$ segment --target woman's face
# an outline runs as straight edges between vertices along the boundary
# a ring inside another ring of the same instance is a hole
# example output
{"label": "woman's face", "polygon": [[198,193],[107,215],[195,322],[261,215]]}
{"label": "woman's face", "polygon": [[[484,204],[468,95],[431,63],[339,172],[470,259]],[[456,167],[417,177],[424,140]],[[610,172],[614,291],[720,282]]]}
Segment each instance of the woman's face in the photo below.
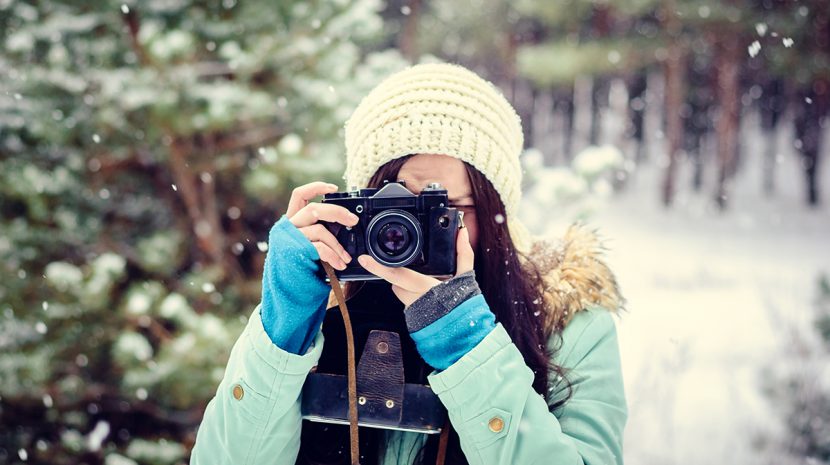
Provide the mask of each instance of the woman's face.
{"label": "woman's face", "polygon": [[408,159],[400,169],[398,179],[405,181],[407,189],[418,195],[422,189],[432,182],[439,182],[448,192],[450,205],[464,212],[464,223],[467,228],[473,250],[477,251],[477,234],[478,224],[475,212],[475,204],[472,194],[471,185],[464,164],[461,160],[450,156],[437,154],[416,154]]}

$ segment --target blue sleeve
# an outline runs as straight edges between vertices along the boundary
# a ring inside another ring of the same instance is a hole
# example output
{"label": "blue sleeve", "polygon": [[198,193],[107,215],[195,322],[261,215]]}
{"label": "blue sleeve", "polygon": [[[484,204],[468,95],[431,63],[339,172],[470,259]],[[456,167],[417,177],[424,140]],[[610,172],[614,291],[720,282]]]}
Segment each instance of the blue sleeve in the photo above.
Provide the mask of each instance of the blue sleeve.
{"label": "blue sleeve", "polygon": [[294,354],[303,354],[308,349],[318,332],[324,316],[330,288],[316,273],[320,266],[317,250],[305,236],[284,215],[272,227],[269,234],[269,247],[266,257],[263,275],[261,314],[262,321],[265,331],[273,343],[284,350]]}
{"label": "blue sleeve", "polygon": [[495,327],[495,318],[482,294],[470,298],[448,313],[425,327],[411,334],[418,350],[424,360],[437,370],[444,370],[453,364],[480,343]]}
{"label": "blue sleeve", "polygon": [[428,364],[438,370],[446,369],[479,344],[496,327],[495,317],[481,293],[475,278],[474,270],[456,276],[433,287],[406,308],[405,315],[408,329],[419,353]]}

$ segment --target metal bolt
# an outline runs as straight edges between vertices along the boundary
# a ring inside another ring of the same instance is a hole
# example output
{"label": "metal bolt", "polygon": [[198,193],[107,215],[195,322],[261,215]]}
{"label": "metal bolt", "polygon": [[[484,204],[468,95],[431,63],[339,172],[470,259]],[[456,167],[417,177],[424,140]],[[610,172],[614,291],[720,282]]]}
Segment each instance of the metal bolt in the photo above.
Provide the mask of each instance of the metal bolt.
{"label": "metal bolt", "polygon": [[357,205],[355,209],[356,212],[358,213],[362,213],[363,211],[364,210],[362,205]]}

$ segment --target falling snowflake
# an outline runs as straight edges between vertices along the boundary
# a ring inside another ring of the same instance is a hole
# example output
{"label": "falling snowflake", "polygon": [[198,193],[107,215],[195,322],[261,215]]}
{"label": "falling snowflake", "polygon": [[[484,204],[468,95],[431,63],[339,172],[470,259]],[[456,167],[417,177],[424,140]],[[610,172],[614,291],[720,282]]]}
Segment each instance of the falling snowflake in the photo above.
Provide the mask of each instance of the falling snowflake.
{"label": "falling snowflake", "polygon": [[121,10],[123,14],[128,14],[130,11],[129,6],[125,4],[122,4],[121,6]]}
{"label": "falling snowflake", "polygon": [[171,184],[172,189],[175,191],[177,191],[177,187],[176,184]]}
{"label": "falling snowflake", "polygon": [[500,224],[504,223],[505,219],[503,215],[501,214],[496,214],[494,218],[494,219],[496,222],[496,223]]}
{"label": "falling snowflake", "polygon": [[748,52],[750,56],[754,58],[756,56],[757,56],[761,49],[761,45],[760,44],[757,40],[752,42],[752,43],[748,48]]}
{"label": "falling snowflake", "polygon": [[788,48],[792,47],[794,43],[793,39],[789,37],[786,37],[782,39],[782,42],[785,47]]}
{"label": "falling snowflake", "polygon": [[101,138],[99,134],[98,135],[97,133],[92,135],[92,139],[96,144],[101,142]]}
{"label": "falling snowflake", "polygon": [[767,24],[763,23],[756,23],[755,28],[759,36],[763,37],[765,36],[768,29],[768,28]]}
{"label": "falling snowflake", "polygon": [[257,245],[258,249],[262,252],[267,252],[268,248],[268,246],[267,242],[261,241],[257,243]]}
{"label": "falling snowflake", "polygon": [[87,448],[92,451],[99,451],[103,442],[110,433],[110,426],[108,422],[101,420],[99,420],[93,429],[89,434],[87,438]]}

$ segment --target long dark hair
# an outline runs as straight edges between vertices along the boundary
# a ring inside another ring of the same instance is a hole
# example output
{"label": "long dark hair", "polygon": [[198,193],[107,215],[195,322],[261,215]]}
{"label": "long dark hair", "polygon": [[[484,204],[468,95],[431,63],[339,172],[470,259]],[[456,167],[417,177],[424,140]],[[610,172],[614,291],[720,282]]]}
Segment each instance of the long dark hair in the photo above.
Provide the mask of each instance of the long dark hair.
{"label": "long dark hair", "polygon": [[[551,405],[551,411],[560,408],[570,397],[570,384],[565,377],[564,369],[552,363],[554,353],[561,344],[561,325],[551,332],[545,328],[546,316],[555,309],[547,309],[543,294],[544,284],[542,276],[531,260],[520,256],[513,243],[507,225],[504,205],[492,184],[485,176],[471,165],[464,162],[472,190],[478,224],[478,241],[474,265],[477,282],[497,321],[501,323],[523,356],[525,363],[534,373],[533,389],[545,398],[549,398],[548,384],[550,375],[554,373],[566,383],[567,395]],[[335,460],[328,462],[312,462],[301,456],[299,463],[348,463],[349,437],[348,426],[336,425],[316,426],[303,428],[302,443],[334,446],[331,450]],[[381,443],[381,430],[360,427],[361,464],[379,463],[386,445]],[[379,168],[369,181],[367,187],[381,187],[384,181],[397,181],[400,169],[412,154],[388,162]],[[451,429],[447,448],[446,463],[450,465],[467,464],[456,433]],[[438,435],[431,435],[415,460],[414,464],[432,464],[437,453]],[[358,290],[358,283],[348,282],[344,289],[347,299]],[[557,337],[555,347],[548,347],[549,336]]]}

